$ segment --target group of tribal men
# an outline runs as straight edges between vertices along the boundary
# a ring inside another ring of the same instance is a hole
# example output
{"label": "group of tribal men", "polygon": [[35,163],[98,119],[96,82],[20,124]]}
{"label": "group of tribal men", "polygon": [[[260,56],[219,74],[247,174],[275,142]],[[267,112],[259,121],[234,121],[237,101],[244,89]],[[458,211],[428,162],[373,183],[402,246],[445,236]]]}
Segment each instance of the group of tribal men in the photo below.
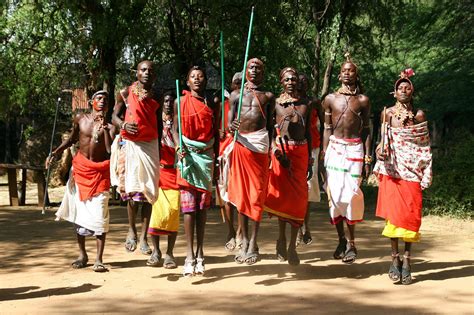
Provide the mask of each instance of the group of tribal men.
{"label": "group of tribal men", "polygon": [[[354,229],[356,223],[363,220],[364,200],[360,186],[363,175],[368,176],[371,168],[370,101],[363,93],[357,65],[348,56],[339,73],[340,89],[326,96],[322,104],[307,96],[308,78],[291,67],[282,68],[279,76],[283,92],[277,97],[262,89],[264,63],[256,58],[248,60],[244,79],[238,72],[233,78],[231,95],[221,104],[221,100],[206,90],[207,76],[202,68],[195,66],[188,71],[186,82],[189,90],[184,90],[178,101],[172,93],[165,93],[159,102],[153,91],[155,68],[151,61],[142,61],[137,68],[137,81],[117,94],[111,123],[106,121],[108,93],[100,90],[91,97],[91,112],[76,114],[70,136],[46,159],[46,166],[67,148],[79,141],[66,191],[56,217],[74,223],[80,254],[72,268],[85,268],[89,260],[85,248],[85,236],[95,235],[97,240],[97,255],[93,270],[99,272],[108,271],[102,260],[106,234],[109,229],[108,199],[110,185],[116,186],[123,200],[127,200],[129,229],[124,247],[131,252],[137,249],[150,256],[146,265],[177,268],[173,251],[182,212],[187,246],[187,252],[183,268],[183,276],[202,275],[205,271],[203,244],[207,217],[206,210],[210,208],[212,186],[217,188],[216,198],[224,209],[229,228],[225,246],[227,250],[239,249],[234,259],[236,263],[252,265],[259,261],[258,230],[264,212],[277,217],[279,224],[279,237],[276,243],[277,258],[292,265],[300,264],[296,249],[299,242],[311,243],[311,236],[308,225],[308,201],[320,201],[317,164],[321,161],[321,174],[328,197],[331,223],[336,226],[339,242],[333,256],[350,265],[357,257]],[[418,241],[421,222],[421,191],[431,184],[431,157],[428,128],[424,113],[413,109],[412,95],[414,90],[409,71],[403,71],[394,88],[395,105],[383,110],[381,117],[382,127],[381,140],[376,150],[377,162],[374,168],[380,182],[376,214],[387,219],[383,234],[391,239],[392,253],[389,276],[394,282],[411,283],[410,260],[411,243]],[[160,235],[168,235],[167,251],[163,258],[159,246]],[[141,207],[142,230],[139,236],[134,222]],[[398,238],[405,240],[404,256],[399,255]],[[233,228],[233,208],[238,211],[238,229]],[[286,237],[286,223],[292,227],[288,243]],[[323,132],[322,143],[319,138],[319,121]],[[345,234],[344,221],[348,227],[349,239]],[[147,243],[149,233],[153,249]]]}

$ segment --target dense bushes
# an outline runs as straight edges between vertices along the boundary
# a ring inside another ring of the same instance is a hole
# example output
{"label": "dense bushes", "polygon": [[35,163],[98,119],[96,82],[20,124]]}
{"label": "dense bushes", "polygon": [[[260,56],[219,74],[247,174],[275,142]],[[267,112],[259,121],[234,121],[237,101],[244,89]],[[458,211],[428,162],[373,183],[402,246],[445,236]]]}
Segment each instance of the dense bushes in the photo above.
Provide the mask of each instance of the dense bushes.
{"label": "dense bushes", "polygon": [[424,214],[445,215],[469,219],[474,219],[474,213],[473,208],[474,200],[474,135],[470,132],[466,130],[460,130],[455,132],[449,140],[445,140],[434,153],[433,164],[433,172],[434,176],[432,185],[424,194]]}

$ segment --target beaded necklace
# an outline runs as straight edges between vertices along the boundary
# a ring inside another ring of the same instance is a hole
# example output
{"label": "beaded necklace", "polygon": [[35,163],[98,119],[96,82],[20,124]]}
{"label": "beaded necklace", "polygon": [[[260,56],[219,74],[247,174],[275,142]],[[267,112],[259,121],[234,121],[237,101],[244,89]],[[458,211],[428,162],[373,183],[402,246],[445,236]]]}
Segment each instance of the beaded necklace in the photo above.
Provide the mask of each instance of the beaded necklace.
{"label": "beaded necklace", "polygon": [[152,97],[153,96],[153,92],[151,90],[147,90],[143,88],[142,84],[140,84],[137,82],[135,82],[132,86],[131,91],[132,89],[132,93],[138,97],[139,101],[141,101],[146,98],[148,97]]}
{"label": "beaded necklace", "polygon": [[414,115],[412,111],[407,109],[407,105],[397,101],[395,105],[394,112],[393,116],[394,115],[397,119],[397,120],[401,121],[404,126],[409,122],[407,121],[409,121],[414,119]]}

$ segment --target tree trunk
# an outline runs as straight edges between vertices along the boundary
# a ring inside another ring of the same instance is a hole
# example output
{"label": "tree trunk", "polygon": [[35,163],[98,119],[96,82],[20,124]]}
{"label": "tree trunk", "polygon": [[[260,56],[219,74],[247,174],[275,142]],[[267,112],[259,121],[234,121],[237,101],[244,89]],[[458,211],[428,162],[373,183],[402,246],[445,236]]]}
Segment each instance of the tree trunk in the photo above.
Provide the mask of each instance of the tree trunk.
{"label": "tree trunk", "polygon": [[101,59],[102,63],[101,68],[105,70],[106,76],[102,85],[102,89],[107,91],[109,93],[108,102],[108,110],[107,114],[109,119],[113,111],[113,107],[115,103],[115,96],[116,74],[117,70],[116,69],[116,65],[118,52],[113,45],[110,47],[105,47],[102,51],[102,57]]}
{"label": "tree trunk", "polygon": [[326,19],[326,14],[328,10],[331,3],[329,0],[326,0],[324,7],[320,8],[316,2],[312,7],[312,18],[315,25],[316,33],[314,44],[314,59],[312,69],[312,73],[314,80],[312,89],[313,95],[317,97],[319,93],[320,78],[321,68],[321,35]]}
{"label": "tree trunk", "polygon": [[323,80],[323,85],[321,91],[321,99],[325,99],[324,98],[328,93],[329,95],[329,88],[331,81],[331,76],[334,65],[335,57],[335,53],[334,56],[328,60]]}
{"label": "tree trunk", "polygon": [[314,57],[315,59],[312,68],[312,73],[314,80],[312,91],[314,96],[317,97],[319,93],[320,75],[320,65],[321,43],[321,38],[320,31],[318,28],[317,31],[315,38],[315,42]]}
{"label": "tree trunk", "polygon": [[329,93],[329,89],[331,82],[331,77],[334,66],[334,63],[337,55],[337,51],[339,48],[340,41],[344,27],[346,18],[348,13],[349,1],[343,1],[341,7],[340,14],[340,18],[338,22],[336,37],[335,37],[332,48],[330,52],[326,69],[324,77],[323,86],[321,90],[321,100]]}

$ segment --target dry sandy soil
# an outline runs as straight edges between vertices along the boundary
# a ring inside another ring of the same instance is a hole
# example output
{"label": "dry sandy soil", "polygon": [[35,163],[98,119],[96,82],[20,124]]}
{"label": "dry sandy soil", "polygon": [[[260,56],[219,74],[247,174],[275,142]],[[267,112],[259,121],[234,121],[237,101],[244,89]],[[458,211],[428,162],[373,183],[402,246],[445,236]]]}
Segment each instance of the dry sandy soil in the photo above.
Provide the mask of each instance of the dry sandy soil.
{"label": "dry sandy soil", "polygon": [[[74,232],[69,222],[54,222],[54,208],[41,215],[40,209],[32,205],[35,201],[34,186],[28,184],[27,206],[19,208],[9,207],[5,178],[1,177],[0,185],[0,314],[82,313],[117,313],[126,312],[143,313],[202,314],[257,313],[309,313],[316,314],[349,312],[366,314],[429,313],[474,314],[473,222],[469,222],[435,217],[425,217],[422,227],[422,243],[414,245],[413,260],[414,283],[410,286],[393,285],[387,276],[390,258],[389,241],[380,236],[384,221],[374,218],[372,205],[367,211],[366,221],[358,225],[357,241],[359,257],[354,265],[346,265],[330,258],[337,244],[335,231],[328,221],[326,206],[322,203],[314,205],[312,210],[313,244],[299,247],[301,266],[293,267],[275,260],[276,220],[265,218],[262,223],[259,242],[262,259],[254,266],[238,265],[233,262],[233,254],[224,251],[225,226],[221,221],[219,211],[213,210],[209,212],[205,249],[207,270],[204,276],[188,278],[181,277],[181,267],[174,270],[146,267],[146,257],[138,252],[126,253],[123,244],[127,229],[125,207],[111,206],[111,225],[104,256],[105,262],[110,269],[108,273],[94,273],[91,266],[81,270],[72,270],[70,264],[77,256]],[[184,264],[185,242],[181,229],[175,252],[179,265]],[[50,192],[53,203],[61,201],[62,189],[58,188]],[[88,249],[91,260],[95,254],[95,241],[88,239]]]}

